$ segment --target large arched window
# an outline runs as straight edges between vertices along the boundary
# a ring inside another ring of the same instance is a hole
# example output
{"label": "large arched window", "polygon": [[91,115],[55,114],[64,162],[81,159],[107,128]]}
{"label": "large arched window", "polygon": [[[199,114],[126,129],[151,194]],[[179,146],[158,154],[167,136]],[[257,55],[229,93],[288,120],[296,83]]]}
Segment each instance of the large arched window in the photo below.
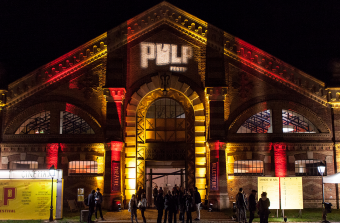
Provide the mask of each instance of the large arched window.
{"label": "large arched window", "polygon": [[272,121],[271,110],[265,110],[254,115],[247,119],[238,130],[237,133],[272,133]]}
{"label": "large arched window", "polygon": [[16,130],[15,134],[50,134],[50,111],[44,111],[40,113],[33,116],[28,119]]}
{"label": "large arched window", "polygon": [[90,126],[85,120],[74,114],[66,111],[61,111],[60,114],[60,134],[94,134],[94,132],[92,128]]}
{"label": "large arched window", "polygon": [[172,99],[168,98],[161,98],[152,103],[149,108],[146,115],[146,142],[166,142],[185,141],[185,113],[183,107],[176,101]]}
{"label": "large arched window", "polygon": [[[282,133],[318,133],[317,129],[307,118],[296,112],[286,109],[282,109]],[[269,109],[258,113],[252,116],[245,121],[238,130],[237,133],[273,133],[272,124],[272,117],[271,110]]]}

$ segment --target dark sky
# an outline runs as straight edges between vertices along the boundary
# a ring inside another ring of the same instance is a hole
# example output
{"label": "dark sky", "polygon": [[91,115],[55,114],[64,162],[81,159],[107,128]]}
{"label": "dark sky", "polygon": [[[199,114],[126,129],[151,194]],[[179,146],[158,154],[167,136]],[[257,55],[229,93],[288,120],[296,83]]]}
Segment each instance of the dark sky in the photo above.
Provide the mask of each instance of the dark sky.
{"label": "dark sky", "polygon": [[[207,1],[169,0],[169,2],[195,16],[234,35],[313,76],[327,83],[330,82],[331,73],[328,68],[329,62],[334,58],[340,58],[340,1],[318,1],[314,0],[274,1],[213,0]],[[162,1],[156,0],[119,0],[112,0],[108,1],[100,0],[21,0],[0,0],[0,83],[10,83],[43,65],[57,58],[101,34],[111,29]]]}

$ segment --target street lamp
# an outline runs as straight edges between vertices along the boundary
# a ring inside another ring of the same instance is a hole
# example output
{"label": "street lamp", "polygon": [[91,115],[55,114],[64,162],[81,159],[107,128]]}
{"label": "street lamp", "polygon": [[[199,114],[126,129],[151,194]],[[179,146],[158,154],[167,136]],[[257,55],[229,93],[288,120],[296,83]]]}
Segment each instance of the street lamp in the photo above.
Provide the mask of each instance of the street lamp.
{"label": "street lamp", "polygon": [[51,197],[51,203],[50,212],[50,216],[49,221],[53,221],[53,178],[55,175],[55,169],[54,165],[52,165],[49,170],[49,173],[52,178],[52,182]]}
{"label": "street lamp", "polygon": [[326,214],[324,206],[324,190],[323,175],[325,171],[325,167],[324,163],[320,163],[318,167],[318,172],[321,174],[322,178],[322,199],[323,215],[323,222],[327,222],[326,218]]}

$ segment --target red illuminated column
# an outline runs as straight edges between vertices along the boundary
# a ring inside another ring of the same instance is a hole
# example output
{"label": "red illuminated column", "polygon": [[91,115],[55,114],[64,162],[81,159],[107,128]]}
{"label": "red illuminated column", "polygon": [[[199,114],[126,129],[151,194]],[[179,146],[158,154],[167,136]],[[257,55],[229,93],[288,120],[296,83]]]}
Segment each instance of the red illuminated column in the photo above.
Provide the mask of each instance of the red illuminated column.
{"label": "red illuminated column", "polygon": [[123,101],[125,97],[125,89],[123,88],[109,88],[110,93],[116,105],[117,113],[119,120],[119,121],[121,125],[121,121],[122,115],[121,117],[122,105]]}
{"label": "red illuminated column", "polygon": [[274,154],[275,172],[275,176],[278,177],[285,177],[287,174],[287,162],[286,149],[286,145],[283,143],[274,143],[273,146],[274,150]]}
{"label": "red illuminated column", "polygon": [[120,160],[121,154],[120,156],[123,146],[123,142],[115,141],[111,141],[111,193],[114,193],[121,192],[121,175]]}
{"label": "red illuminated column", "polygon": [[227,187],[227,181],[226,158],[226,145],[224,142],[217,141],[209,143],[210,149],[210,171],[209,194],[209,198],[208,196],[209,203],[213,203],[214,208],[220,209],[225,209],[229,207],[229,199]]}
{"label": "red illuminated column", "polygon": [[46,150],[46,168],[49,169],[53,164],[57,170],[58,158],[58,154],[59,144],[57,143],[50,143],[52,144],[48,144]]}

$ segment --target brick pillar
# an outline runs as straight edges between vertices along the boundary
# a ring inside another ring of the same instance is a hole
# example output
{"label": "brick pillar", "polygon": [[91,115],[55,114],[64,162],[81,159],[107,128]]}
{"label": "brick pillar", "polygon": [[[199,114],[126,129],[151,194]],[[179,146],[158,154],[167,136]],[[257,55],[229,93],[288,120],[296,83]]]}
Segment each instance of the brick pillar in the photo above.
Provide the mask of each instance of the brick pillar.
{"label": "brick pillar", "polygon": [[210,172],[209,193],[209,198],[208,196],[209,203],[213,203],[213,207],[219,210],[229,208],[230,205],[227,187],[227,180],[226,157],[227,159],[225,148],[226,150],[226,144],[223,142],[216,141],[209,143],[210,149]]}
{"label": "brick pillar", "polygon": [[105,166],[104,183],[103,206],[104,207],[109,210],[116,208],[116,203],[113,201],[118,201],[122,202],[123,193],[122,192],[123,185],[122,182],[122,158],[121,154],[123,149],[123,130],[122,118],[123,120],[122,112],[123,104],[125,96],[125,88],[109,88],[109,94],[106,94],[107,104],[106,129],[105,133],[105,137],[107,141],[105,155]]}
{"label": "brick pillar", "polygon": [[283,143],[275,143],[273,144],[274,152],[274,156],[275,172],[275,176],[278,177],[286,177],[287,175],[287,160],[286,149],[286,145]]}

